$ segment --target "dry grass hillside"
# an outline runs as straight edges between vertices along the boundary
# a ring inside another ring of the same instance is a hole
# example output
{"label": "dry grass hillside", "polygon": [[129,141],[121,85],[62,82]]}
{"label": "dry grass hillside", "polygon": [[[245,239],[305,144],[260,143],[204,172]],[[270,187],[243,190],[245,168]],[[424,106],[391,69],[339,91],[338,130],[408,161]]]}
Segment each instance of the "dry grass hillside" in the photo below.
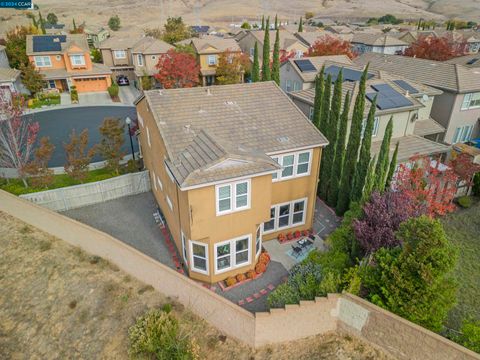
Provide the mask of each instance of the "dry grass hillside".
{"label": "dry grass hillside", "polygon": [[[321,0],[242,0],[141,0],[137,1],[125,0],[111,0],[107,2],[100,2],[96,0],[86,0],[82,1],[70,0],[38,0],[34,2],[44,14],[53,11],[59,16],[59,21],[70,25],[74,16],[78,24],[85,20],[88,25],[105,25],[112,14],[119,14],[124,30],[130,30],[135,29],[139,31],[145,27],[160,26],[169,15],[182,15],[191,25],[198,22],[221,25],[226,25],[233,21],[238,22],[245,19],[253,20],[264,14],[273,15],[277,12],[282,20],[292,20],[297,19],[307,11],[312,11],[320,16],[333,17],[344,19],[353,17],[358,18],[376,16],[391,13],[404,18],[417,18],[421,17],[441,19],[455,17],[475,20],[480,17],[480,0]],[[25,17],[20,11],[6,10],[0,10],[0,17],[0,34],[12,26],[26,21]]]}
{"label": "dry grass hillside", "polygon": [[128,328],[134,324],[136,318],[151,308],[158,308],[167,303],[173,304],[173,314],[179,318],[182,328],[193,336],[200,347],[201,359],[238,359],[242,360],[283,359],[367,360],[374,359],[385,360],[392,359],[356,339],[330,334],[276,346],[271,346],[255,351],[222,334],[179,304],[129,276],[104,260],[86,253],[0,212],[0,359],[128,359]]}

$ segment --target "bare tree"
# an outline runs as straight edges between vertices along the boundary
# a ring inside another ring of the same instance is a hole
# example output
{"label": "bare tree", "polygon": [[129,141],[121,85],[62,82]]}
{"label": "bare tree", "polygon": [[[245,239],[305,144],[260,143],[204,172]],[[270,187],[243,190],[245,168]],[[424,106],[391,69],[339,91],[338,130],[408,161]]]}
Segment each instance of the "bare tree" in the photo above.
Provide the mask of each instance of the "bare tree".
{"label": "bare tree", "polygon": [[73,129],[70,135],[70,143],[64,143],[64,147],[66,156],[66,162],[64,166],[65,172],[73,178],[83,183],[88,174],[88,167],[95,153],[95,149],[93,148],[87,150],[89,134],[87,129],[85,129],[77,136],[75,129]]}
{"label": "bare tree", "polygon": [[24,103],[23,97],[18,94],[5,91],[0,91],[0,167],[12,168],[17,170],[19,175],[23,182],[25,187],[28,187],[24,170],[26,165],[28,164],[33,153],[39,128],[38,122],[33,122],[23,117]]}

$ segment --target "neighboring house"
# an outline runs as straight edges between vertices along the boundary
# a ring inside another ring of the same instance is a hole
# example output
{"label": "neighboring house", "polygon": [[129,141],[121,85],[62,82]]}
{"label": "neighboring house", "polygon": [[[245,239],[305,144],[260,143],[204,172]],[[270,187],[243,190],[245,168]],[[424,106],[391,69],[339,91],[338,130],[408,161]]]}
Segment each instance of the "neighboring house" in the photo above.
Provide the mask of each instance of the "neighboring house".
{"label": "neighboring house", "polygon": [[444,136],[439,139],[448,144],[467,141],[480,136],[479,120],[480,116],[480,71],[456,64],[402,56],[367,53],[354,60],[356,64],[363,66],[370,64],[371,69],[381,70],[442,90],[443,94],[435,97],[432,109],[432,117],[446,129]]}
{"label": "neighboring house", "polygon": [[49,35],[64,35],[68,33],[65,30],[65,24],[52,24],[46,23],[44,26],[46,34]]}
{"label": "neighboring house", "polygon": [[192,33],[198,35],[196,36],[201,36],[208,35],[208,34],[210,30],[210,26],[206,25],[197,25],[195,26],[190,26],[190,31],[191,29]]}
{"label": "neighboring house", "polygon": [[353,38],[353,34],[337,34],[325,31],[318,31],[316,32],[311,32],[295,33],[295,36],[309,47],[311,47],[315,42],[320,41],[321,41],[327,36],[331,37],[345,41],[349,41]]}
{"label": "neighboring house", "polygon": [[300,59],[289,59],[280,66],[280,85],[283,91],[288,92],[308,89],[314,87],[315,78],[323,66],[330,62],[341,63],[348,65],[354,64],[346,55],[334,55],[330,56],[323,56],[311,57]]}
{"label": "neighboring house", "polygon": [[133,37],[129,36],[112,36],[98,46],[101,51],[104,64],[110,68],[113,73],[115,78],[120,75],[124,75],[128,77],[130,81],[134,81],[138,89],[142,87],[139,78],[146,75],[151,77],[155,72],[155,67],[158,62],[160,56],[164,54],[173,47],[161,40],[156,39],[152,37],[142,36]]}
{"label": "neighboring house", "polygon": [[27,35],[26,44],[26,52],[31,62],[40,72],[44,77],[46,88],[57,89],[60,91],[70,91],[71,87],[75,86],[78,92],[91,92],[106,91],[111,84],[111,71],[104,65],[92,63],[89,48],[84,34],[72,34],[68,35]]}
{"label": "neighboring house", "polygon": [[0,90],[8,90],[11,92],[19,92],[23,93],[28,92],[23,86],[20,76],[21,72],[18,70],[10,68],[4,45],[0,45]]}
{"label": "neighboring house", "polygon": [[349,27],[345,25],[335,25],[331,26],[327,26],[323,29],[328,32],[339,35],[352,34],[353,32],[352,28]]}
{"label": "neighboring house", "polygon": [[362,32],[358,32],[353,35],[351,42],[353,51],[359,54],[368,53],[370,52],[384,54],[401,54],[406,48],[410,45],[404,41],[397,38],[391,35],[381,33],[379,34]]}
{"label": "neighboring house", "polygon": [[[399,142],[398,162],[408,161],[411,156],[416,155],[438,156],[445,157],[450,147],[431,140],[446,130],[431,118],[430,114],[434,98],[443,92],[439,90],[378,71],[370,71],[366,85],[366,103],[364,115],[365,121],[374,97],[378,95],[375,120],[372,138],[372,154],[378,154],[384,136],[386,127],[390,119],[393,118],[393,131],[390,149],[392,154],[397,142]],[[354,104],[359,91],[359,80],[363,68],[341,64],[327,65],[325,72],[333,75],[332,82],[336,79],[338,72],[342,67],[345,75],[342,91],[342,96],[344,101],[347,92],[351,93],[349,121],[347,136],[350,130],[350,123],[354,108]],[[289,93],[295,104],[308,116],[312,119],[315,93],[315,88]],[[395,98],[394,102],[386,99]]]}
{"label": "neighboring house", "polygon": [[134,71],[137,87],[142,91],[142,82],[138,80],[143,77],[147,77],[151,79],[152,83],[156,83],[156,79],[154,78],[154,74],[158,73],[157,64],[161,55],[165,54],[170,50],[175,48],[173,46],[161,40],[156,39],[152,37],[143,37],[140,41],[135,44],[131,51],[133,57]]}
{"label": "neighboring house", "polygon": [[92,47],[98,48],[100,44],[100,43],[104,41],[110,37],[110,32],[106,29],[102,27],[94,26],[89,26],[84,29],[84,30],[89,46]]}
{"label": "neighboring house", "polygon": [[259,83],[148,91],[136,102],[139,122],[140,142],[145,166],[150,172],[153,193],[165,218],[177,248],[192,278],[209,283],[213,283],[254,268],[262,248],[262,241],[277,239],[278,234],[312,228],[315,210],[316,194],[322,148],[328,144],[324,136],[317,130],[274,82],[257,82]]}
{"label": "neighboring house", "polygon": [[[253,56],[255,43],[258,43],[259,61],[261,64],[263,60],[263,44],[265,31],[261,30],[252,30],[247,32],[243,37],[238,40],[239,45],[242,51],[247,54],[253,59]],[[308,50],[308,46],[301,41],[293,34],[285,30],[279,30],[280,50],[286,51],[287,53],[294,52],[297,58],[301,58]],[[270,59],[272,59],[274,45],[276,37],[276,30],[269,30],[270,46]]]}
{"label": "neighboring house", "polygon": [[[215,36],[205,36],[200,38],[193,38],[184,40],[178,43],[181,44],[187,44],[193,47],[197,56],[200,66],[200,72],[203,86],[215,85],[216,73],[216,69],[218,65],[219,56],[226,51],[229,51],[233,53],[240,54],[241,50],[237,42],[232,38],[222,38]],[[242,83],[243,81],[243,74],[242,76]]]}
{"label": "neighboring house", "polygon": [[438,37],[437,33],[433,30],[419,31],[421,30],[410,30],[412,31],[407,31],[399,33],[397,36],[398,39],[403,41],[410,45],[411,44],[417,41],[420,37],[433,38]]}
{"label": "neighboring house", "polygon": [[476,53],[478,54],[472,54],[453,58],[445,62],[452,64],[457,64],[465,66],[471,68],[479,68],[480,66],[480,54]]}

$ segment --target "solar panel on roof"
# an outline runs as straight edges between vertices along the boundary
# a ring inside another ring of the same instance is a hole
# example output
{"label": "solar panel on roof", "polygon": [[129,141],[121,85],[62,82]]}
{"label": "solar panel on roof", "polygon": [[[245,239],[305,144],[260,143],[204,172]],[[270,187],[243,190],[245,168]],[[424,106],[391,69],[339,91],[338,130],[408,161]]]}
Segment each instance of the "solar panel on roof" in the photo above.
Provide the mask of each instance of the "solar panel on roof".
{"label": "solar panel on roof", "polygon": [[[341,70],[342,70],[342,74],[344,81],[348,81],[355,82],[360,80],[362,75],[362,71],[360,71],[343,67],[343,68],[338,66],[332,65],[325,69],[325,75],[329,75],[330,74],[332,78],[332,82],[336,81],[337,78],[340,71]],[[367,74],[367,79],[371,79],[374,75],[370,73]]]}
{"label": "solar panel on roof", "polygon": [[33,42],[33,52],[37,52],[61,51],[61,43],[64,43],[66,40],[66,35],[53,35],[51,36],[34,36],[32,40]]}
{"label": "solar panel on roof", "polygon": [[404,107],[414,105],[411,101],[387,84],[376,84],[370,86],[377,91],[376,92],[368,93],[366,95],[367,99],[371,101],[377,96],[377,100],[376,105],[381,110],[385,110]]}
{"label": "solar panel on roof", "polygon": [[480,58],[474,58],[472,59],[465,64],[469,65],[472,65],[476,63]]}
{"label": "solar panel on roof", "polygon": [[316,69],[309,59],[303,59],[301,60],[294,60],[295,64],[297,65],[301,72],[309,72],[316,71]]}
{"label": "solar panel on roof", "polygon": [[418,90],[405,81],[403,80],[393,80],[393,82],[402,88],[406,91],[407,91],[411,94],[417,94],[418,92]]}
{"label": "solar panel on roof", "polygon": [[387,84],[374,84],[376,85],[371,85],[371,87],[380,93],[388,96],[391,95],[400,94],[389,85]]}

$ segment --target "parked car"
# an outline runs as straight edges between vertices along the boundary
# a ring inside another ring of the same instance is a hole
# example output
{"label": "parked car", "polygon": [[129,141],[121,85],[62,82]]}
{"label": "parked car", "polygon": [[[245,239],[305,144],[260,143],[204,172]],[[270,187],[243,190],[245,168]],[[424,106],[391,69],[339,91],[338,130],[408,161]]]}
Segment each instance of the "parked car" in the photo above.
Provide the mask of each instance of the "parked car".
{"label": "parked car", "polygon": [[121,86],[127,86],[129,85],[129,81],[127,76],[123,75],[118,75],[116,79],[118,85]]}

